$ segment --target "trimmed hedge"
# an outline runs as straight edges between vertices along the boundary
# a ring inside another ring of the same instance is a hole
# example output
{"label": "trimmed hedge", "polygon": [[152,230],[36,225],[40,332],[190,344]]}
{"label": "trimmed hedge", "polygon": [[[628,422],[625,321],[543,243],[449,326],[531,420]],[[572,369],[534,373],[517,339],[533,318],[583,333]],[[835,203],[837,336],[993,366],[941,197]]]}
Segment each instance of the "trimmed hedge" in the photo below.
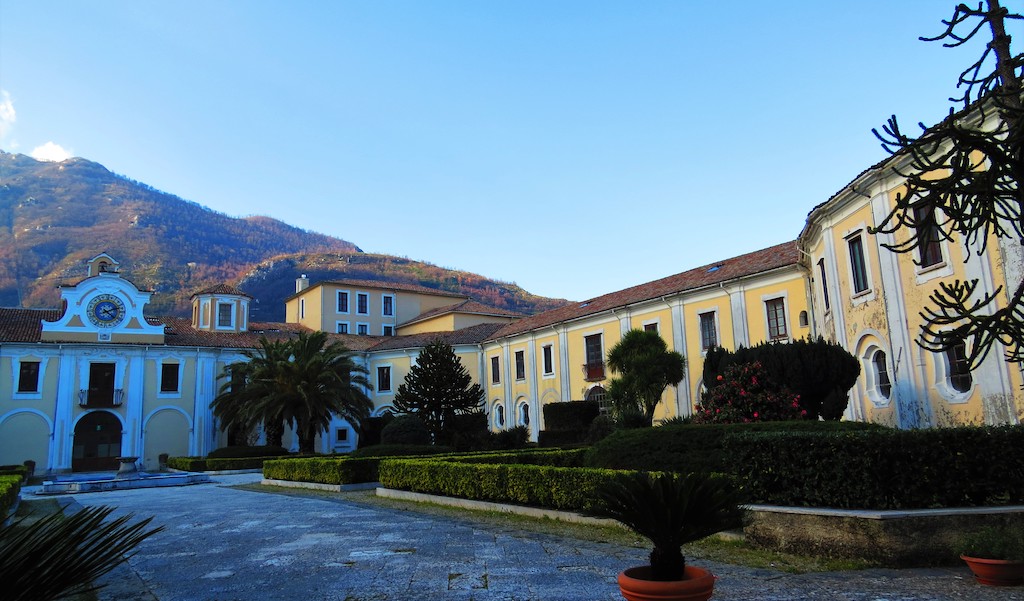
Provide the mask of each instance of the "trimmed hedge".
{"label": "trimmed hedge", "polygon": [[0,477],[0,526],[6,520],[19,495],[22,481],[22,477],[18,475],[5,475]]}
{"label": "trimmed hedge", "polygon": [[367,447],[362,447],[348,454],[347,457],[354,458],[374,457],[397,456],[414,456],[452,453],[454,449],[446,446],[424,445],[394,444],[380,444]]}
{"label": "trimmed hedge", "polygon": [[208,459],[221,458],[245,458],[282,456],[290,454],[288,450],[279,446],[265,446],[229,446],[216,449],[212,451],[207,455]]}
{"label": "trimmed hedge", "polygon": [[386,459],[381,462],[379,470],[380,481],[385,487],[423,493],[479,500],[585,512],[591,509],[597,498],[595,492],[603,483],[622,476],[629,472],[591,468],[569,468],[533,465],[471,463],[437,458],[420,459]]}
{"label": "trimmed hedge", "polygon": [[583,461],[586,449],[565,450],[555,449],[540,449],[536,450],[512,452],[505,451],[461,456],[447,458],[439,456],[438,460],[449,460],[463,463],[490,464],[538,465],[556,467],[583,467]]}
{"label": "trimmed hedge", "polygon": [[14,476],[18,477],[23,481],[27,482],[28,478],[28,468],[23,465],[5,465],[0,467],[0,476]]}
{"label": "trimmed hedge", "polygon": [[745,432],[775,431],[796,432],[819,431],[886,430],[883,426],[858,422],[801,421],[762,422],[743,424],[686,424],[617,431],[594,445],[586,456],[584,464],[589,467],[650,471],[695,472],[733,472],[734,459],[727,457],[723,448],[726,437]]}
{"label": "trimmed hedge", "polygon": [[263,478],[271,479],[339,485],[377,481],[377,470],[381,459],[373,457],[361,458],[315,457],[306,458],[272,459],[263,462]]}
{"label": "trimmed hedge", "polygon": [[893,430],[830,432],[764,432],[730,436],[725,441],[725,453],[756,502],[790,506],[812,506],[846,508],[895,509],[1024,504],[1024,426],[996,427],[964,427],[929,430]]}
{"label": "trimmed hedge", "polygon": [[273,456],[232,458],[169,457],[167,463],[168,467],[175,469],[192,472],[258,469],[262,468],[266,460],[281,459],[279,455]]}

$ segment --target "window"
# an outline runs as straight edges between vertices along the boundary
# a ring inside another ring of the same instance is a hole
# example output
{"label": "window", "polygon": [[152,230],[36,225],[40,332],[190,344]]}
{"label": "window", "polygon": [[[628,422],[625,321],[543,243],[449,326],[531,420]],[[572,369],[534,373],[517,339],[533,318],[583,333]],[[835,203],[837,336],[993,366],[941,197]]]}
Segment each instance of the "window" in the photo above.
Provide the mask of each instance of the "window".
{"label": "window", "polygon": [[389,295],[384,295],[382,298],[382,312],[383,316],[394,316],[394,297]]}
{"label": "window", "polygon": [[529,405],[525,403],[521,403],[519,407],[518,418],[518,425],[523,426],[530,426]]}
{"label": "window", "polygon": [[383,336],[393,336],[394,334],[394,330],[393,326],[389,325],[384,325],[382,331]]}
{"label": "window", "polygon": [[348,435],[349,431],[345,428],[336,429],[336,439],[338,443],[343,443],[348,441]]}
{"label": "window", "polygon": [[496,404],[494,410],[494,426],[499,429],[504,428],[505,422],[504,412],[504,408],[501,404]]}
{"label": "window", "polygon": [[824,260],[822,257],[818,262],[824,309],[827,313],[830,309],[830,305]]}
{"label": "window", "polygon": [[368,328],[369,324],[364,323],[360,323],[358,324],[357,325],[357,334],[360,335],[367,335],[368,333]]}
{"label": "window", "polygon": [[217,327],[232,327],[233,323],[233,308],[231,303],[217,303]]}
{"label": "window", "polygon": [[26,361],[20,363],[18,385],[18,393],[30,393],[39,392],[39,373],[40,363],[36,361]]}
{"label": "window", "polygon": [[918,250],[920,267],[925,268],[939,264],[943,262],[940,234],[938,227],[935,221],[935,213],[933,208],[925,206],[919,206],[914,209],[914,221],[918,239]]}
{"label": "window", "polygon": [[553,375],[553,348],[551,344],[542,346],[542,359],[543,375]]}
{"label": "window", "polygon": [[602,334],[596,334],[584,337],[585,351],[585,356],[586,362],[584,366],[585,380],[590,381],[604,379],[605,375],[604,370],[602,344]]}
{"label": "window", "polygon": [[525,356],[524,351],[515,351],[515,368],[516,380],[525,380]]}
{"label": "window", "polygon": [[861,236],[859,234],[847,240],[848,244],[851,271],[854,294],[862,293],[868,289],[868,281],[863,249],[863,244]]}
{"label": "window", "polygon": [[377,392],[391,392],[391,366],[377,366]]}
{"label": "window", "polygon": [[357,293],[357,314],[369,314],[368,298],[368,294],[362,293]]}
{"label": "window", "polygon": [[349,322],[336,322],[336,330],[338,334],[349,334]]}
{"label": "window", "polygon": [[785,303],[783,298],[778,298],[765,301],[766,313],[767,315],[769,339],[774,341],[788,338],[788,333],[785,312]]}
{"label": "window", "polygon": [[500,361],[498,356],[494,356],[490,358],[491,364],[491,384],[500,384]]}
{"label": "window", "polygon": [[160,393],[175,393],[179,391],[179,364],[175,363],[161,363]]}
{"label": "window", "polygon": [[305,315],[305,299],[299,299],[299,319],[304,319]]}
{"label": "window", "polygon": [[655,321],[655,323],[652,323],[644,324],[643,329],[645,331],[651,331],[658,332],[658,325]]}
{"label": "window", "polygon": [[966,350],[964,342],[958,342],[944,352],[947,363],[948,382],[953,389],[961,393],[969,391],[973,383],[973,379],[969,367],[969,363],[966,356]]}
{"label": "window", "polygon": [[337,313],[349,313],[349,293],[346,291],[337,291]]}
{"label": "window", "polygon": [[707,350],[718,345],[717,335],[714,312],[699,313],[701,340],[701,346],[702,350]]}
{"label": "window", "polygon": [[872,362],[874,366],[875,376],[876,390],[881,397],[886,399],[890,398],[891,392],[891,381],[889,377],[887,366],[886,355],[884,351],[878,350],[872,356]]}

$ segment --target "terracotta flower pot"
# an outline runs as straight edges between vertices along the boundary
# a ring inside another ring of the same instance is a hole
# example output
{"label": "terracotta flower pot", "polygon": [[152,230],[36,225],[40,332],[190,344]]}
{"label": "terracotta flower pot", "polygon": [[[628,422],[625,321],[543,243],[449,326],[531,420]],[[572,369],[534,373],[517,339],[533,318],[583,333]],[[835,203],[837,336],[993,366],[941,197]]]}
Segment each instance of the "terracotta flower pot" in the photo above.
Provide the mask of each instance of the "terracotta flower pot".
{"label": "terracotta flower pot", "polygon": [[706,601],[712,596],[715,577],[708,571],[694,566],[685,566],[684,579],[675,581],[662,581],[650,580],[650,566],[643,566],[628,569],[619,574],[618,581],[622,595],[627,601],[653,601],[657,600],[686,601]]}
{"label": "terracotta flower pot", "polygon": [[965,561],[979,583],[984,585],[997,586],[1018,586],[1024,584],[1024,561],[987,559],[961,555],[961,559]]}

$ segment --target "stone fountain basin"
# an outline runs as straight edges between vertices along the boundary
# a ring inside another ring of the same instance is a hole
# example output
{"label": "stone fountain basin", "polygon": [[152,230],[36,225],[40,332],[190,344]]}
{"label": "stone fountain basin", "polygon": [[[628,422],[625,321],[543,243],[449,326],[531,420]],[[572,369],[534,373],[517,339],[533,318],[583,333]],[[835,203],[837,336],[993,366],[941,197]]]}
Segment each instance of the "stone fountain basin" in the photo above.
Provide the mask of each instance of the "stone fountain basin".
{"label": "stone fountain basin", "polygon": [[184,472],[168,473],[158,473],[134,472],[130,478],[125,478],[123,474],[119,477],[112,473],[103,473],[81,474],[58,477],[51,481],[44,481],[40,490],[35,493],[41,495],[70,494],[144,488],[193,485],[212,482],[208,474],[200,473]]}

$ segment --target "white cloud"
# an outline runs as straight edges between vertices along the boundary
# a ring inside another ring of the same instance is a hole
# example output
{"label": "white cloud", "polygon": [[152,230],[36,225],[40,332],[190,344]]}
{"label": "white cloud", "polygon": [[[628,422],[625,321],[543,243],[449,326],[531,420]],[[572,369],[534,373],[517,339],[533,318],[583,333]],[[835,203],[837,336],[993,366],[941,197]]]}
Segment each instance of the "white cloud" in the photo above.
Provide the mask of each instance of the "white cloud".
{"label": "white cloud", "polygon": [[31,151],[30,156],[38,160],[59,162],[67,159],[73,156],[69,151],[51,141],[37,147]]}
{"label": "white cloud", "polygon": [[4,141],[8,134],[11,130],[16,120],[16,113],[11,99],[9,93],[5,90],[0,90],[0,142]]}

